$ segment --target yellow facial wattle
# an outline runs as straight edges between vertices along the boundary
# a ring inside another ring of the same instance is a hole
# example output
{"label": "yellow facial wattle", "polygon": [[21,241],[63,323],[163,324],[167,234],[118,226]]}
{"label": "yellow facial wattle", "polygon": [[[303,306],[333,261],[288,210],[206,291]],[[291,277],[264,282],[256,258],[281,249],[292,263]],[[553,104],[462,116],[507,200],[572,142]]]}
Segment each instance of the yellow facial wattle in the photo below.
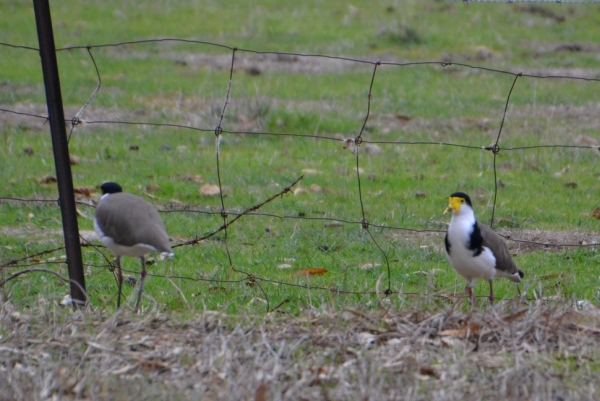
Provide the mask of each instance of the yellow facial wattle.
{"label": "yellow facial wattle", "polygon": [[449,197],[449,203],[447,208],[445,209],[444,214],[449,213],[454,211],[459,212],[462,204],[465,202],[465,199],[460,197]]}

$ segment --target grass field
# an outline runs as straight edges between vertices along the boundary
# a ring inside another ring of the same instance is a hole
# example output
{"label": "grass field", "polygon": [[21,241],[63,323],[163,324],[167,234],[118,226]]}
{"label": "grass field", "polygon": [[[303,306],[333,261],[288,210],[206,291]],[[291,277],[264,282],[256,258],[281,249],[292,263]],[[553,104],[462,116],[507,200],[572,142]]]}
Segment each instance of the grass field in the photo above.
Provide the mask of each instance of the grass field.
{"label": "grass field", "polygon": [[[231,217],[268,199],[302,176],[292,192],[276,198],[198,245],[175,247],[176,258],[151,265],[139,319],[127,308],[115,320],[116,282],[107,262],[112,258],[105,248],[83,247],[90,311],[81,318],[89,327],[56,306],[68,292],[68,286],[54,275],[40,272],[22,275],[3,286],[2,341],[17,341],[23,314],[35,321],[32,342],[49,337],[39,319],[48,319],[60,331],[77,327],[99,340],[107,330],[117,336],[78,345],[86,354],[103,341],[128,344],[115,321],[121,318],[132,331],[167,315],[176,338],[178,327],[201,324],[198,316],[217,316],[225,322],[219,335],[236,337],[237,330],[270,331],[278,325],[309,327],[318,315],[320,331],[330,326],[354,348],[363,332],[374,334],[378,345],[404,336],[381,334],[396,330],[382,309],[419,327],[447,315],[429,336],[435,343],[425,353],[415,352],[416,336],[405,345],[413,348],[396,373],[409,374],[411,358],[430,367],[473,352],[469,344],[495,344],[492,354],[503,361],[475,373],[466,368],[472,384],[452,388],[456,374],[422,373],[405,383],[358,366],[384,349],[360,348],[356,371],[375,375],[369,385],[345,388],[343,377],[310,385],[329,389],[334,399],[363,399],[367,388],[393,399],[464,399],[472,390],[473,399],[488,398],[475,384],[501,373],[510,384],[531,338],[525,333],[506,348],[512,337],[504,332],[492,341],[499,319],[525,331],[542,330],[537,316],[556,317],[576,357],[566,356],[568,346],[544,347],[545,336],[535,337],[537,358],[525,358],[530,368],[541,360],[557,372],[555,376],[528,376],[514,394],[498,389],[505,399],[585,398],[582,385],[597,368],[591,346],[598,337],[596,308],[600,300],[597,244],[600,240],[593,212],[599,205],[600,147],[598,5],[483,4],[443,2],[237,2],[235,7],[211,1],[191,3],[176,0],[144,2],[89,1],[51,4],[66,118],[74,117],[97,86],[96,63],[102,84],[70,138],[74,184],[84,190],[78,206],[81,234],[92,241],[94,205],[99,197],[97,185],[109,179],[158,206],[174,246],[213,233],[222,225],[221,201]],[[55,170],[48,126],[42,119],[0,110],[0,227],[0,262],[3,278],[26,268],[43,267],[67,276],[62,250],[25,258],[62,245],[60,214],[56,201],[57,185],[43,180]],[[509,239],[508,244],[526,278],[518,294],[515,285],[497,279],[494,286],[497,297],[506,301],[498,309],[488,308],[486,283],[475,288],[481,313],[469,314],[463,298],[464,282],[449,265],[443,253],[443,233],[450,218],[442,215],[449,194],[458,190],[471,194],[478,219],[489,223],[494,212],[494,227]],[[0,45],[0,108],[44,117],[47,111],[37,51]],[[29,2],[10,1],[0,4],[0,43],[37,47],[33,10]],[[83,398],[105,397],[114,377],[148,378],[165,370],[135,365],[130,354],[107,382],[79,381],[102,367],[84,368],[77,380],[83,390],[63,390]],[[288,378],[291,388],[267,386],[274,399],[298,399],[301,374],[321,374],[305,353],[339,347],[328,337],[327,348],[300,347],[291,361],[303,361]],[[430,350],[449,345],[434,339],[447,329],[465,336],[438,360]],[[236,47],[229,101],[224,113],[217,165],[214,129],[219,122],[228,89],[233,47]],[[247,399],[260,383],[276,383],[276,376],[264,377],[235,393]],[[341,316],[350,310],[372,324],[358,329]],[[343,143],[363,132],[358,159]],[[224,197],[204,195],[203,185],[218,185],[219,173]],[[43,394],[41,382],[32,387],[13,385],[14,392]],[[222,377],[211,398],[226,398],[228,381]],[[294,328],[289,336],[265,336],[263,341],[300,341]],[[124,259],[127,274],[138,278],[139,261]],[[167,394],[172,387],[164,382],[146,395]],[[204,42],[161,41],[123,43],[158,38],[179,38]],[[414,390],[403,395],[389,391],[401,382]],[[324,359],[337,369],[349,359],[337,356]],[[308,276],[301,271],[313,268],[327,269],[326,274]],[[496,156],[484,148],[498,140],[501,150]],[[184,371],[194,365],[195,356],[177,366]],[[461,332],[475,318],[476,332]],[[254,337],[233,353],[263,340]],[[199,396],[195,389],[172,399]],[[360,228],[363,217],[371,224],[368,231]],[[60,365],[45,369],[57,377]],[[562,383],[572,390],[556,394]],[[328,399],[327,390],[313,397]],[[573,311],[573,305],[585,306],[585,311]],[[213,330],[200,336],[209,342]],[[587,336],[579,345],[574,335]],[[506,118],[500,130],[510,91]]]}

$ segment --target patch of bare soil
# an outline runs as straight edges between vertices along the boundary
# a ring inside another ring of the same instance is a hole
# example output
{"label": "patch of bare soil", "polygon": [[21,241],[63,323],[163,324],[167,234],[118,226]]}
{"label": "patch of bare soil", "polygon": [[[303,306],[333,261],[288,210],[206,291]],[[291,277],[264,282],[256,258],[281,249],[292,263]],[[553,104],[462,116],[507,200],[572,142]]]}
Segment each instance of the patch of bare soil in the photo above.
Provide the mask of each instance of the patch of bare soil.
{"label": "patch of bare soil", "polygon": [[[259,75],[263,73],[281,72],[295,74],[318,74],[354,71],[372,71],[373,67],[371,63],[365,63],[333,57],[318,57],[314,56],[308,57],[303,56],[277,53],[257,53],[239,52],[235,54],[234,71],[243,71],[249,75]],[[222,55],[195,53],[166,53],[161,56],[180,65],[201,67],[217,70],[231,70],[231,54]],[[372,60],[370,56],[365,58],[357,58],[354,60]]]}
{"label": "patch of bare soil", "polygon": [[[528,41],[521,41],[520,45],[530,50],[532,56],[537,57],[559,53],[591,53],[600,51],[600,47],[597,43],[585,42],[550,42]],[[593,73],[594,69],[565,69],[571,73],[578,72],[583,72],[584,74]],[[596,70],[596,77],[598,76],[598,72]]]}
{"label": "patch of bare soil", "polygon": [[600,340],[600,311],[589,305],[579,309],[566,304],[544,305],[522,305],[504,303],[484,311],[478,310],[468,313],[433,305],[405,310],[346,310],[342,312],[312,311],[300,317],[274,314],[259,317],[231,316],[206,310],[189,319],[148,310],[144,316],[135,316],[124,310],[109,318],[90,310],[72,312],[67,309],[59,309],[41,300],[39,304],[18,311],[9,303],[3,304],[0,316],[0,400],[90,399],[115,401],[136,399],[287,400],[463,400],[467,399],[508,400],[589,400],[598,398],[597,375]]}
{"label": "patch of bare soil", "polygon": [[[80,132],[110,128],[117,125],[97,122],[103,121],[144,122],[156,122],[185,125],[211,130],[219,120],[224,98],[208,99],[196,96],[184,97],[177,93],[164,93],[159,95],[135,99],[144,106],[137,110],[97,107],[91,104],[80,117],[84,124],[77,127]],[[579,132],[600,129],[600,114],[596,105],[572,106],[559,104],[554,106],[528,105],[509,108],[508,123],[504,128],[504,137],[510,134],[511,130],[525,129],[529,132],[548,131],[548,121],[552,120],[552,132],[555,137],[567,140],[572,138],[572,124],[575,118]],[[467,129],[478,130],[490,134],[490,140],[496,136],[502,115],[500,110],[492,110],[487,118],[460,117],[443,119],[414,117],[409,115],[371,113],[368,126],[380,128],[381,132],[401,131],[402,133],[429,132],[433,141],[448,141],[448,134],[460,133]],[[284,72],[292,74],[315,74],[351,71],[372,71],[372,65],[343,59],[323,57],[305,57],[294,55],[250,53],[242,52],[236,55],[234,71],[254,75],[273,72]],[[354,113],[343,108],[341,104],[329,101],[285,100],[265,97],[235,99],[228,106],[225,125],[229,131],[256,131],[262,128],[264,115],[269,110],[280,108],[346,115]],[[21,114],[0,111],[0,124],[7,126],[19,126],[29,129],[46,131],[45,119],[33,117],[26,114],[43,117],[47,114],[46,105],[18,103],[0,105],[2,109],[13,110]],[[178,53],[166,52],[160,55],[178,65],[220,70],[231,68],[231,54]],[[571,68],[511,67],[511,72],[545,76],[599,78],[598,71],[593,69]],[[18,93],[39,92],[40,88],[32,86],[18,86],[13,84],[9,84],[9,90]],[[453,66],[440,70],[452,73],[478,74],[480,70]],[[139,52],[122,54],[117,52],[117,57],[138,58],[154,57],[154,54]],[[557,44],[552,49],[586,49],[593,45]],[[65,106],[65,114],[67,121],[76,115],[81,106]],[[544,123],[538,128],[530,119],[538,119]],[[520,122],[524,127],[512,125],[511,118]],[[115,89],[102,87],[101,92]],[[400,60],[385,60],[392,63]]]}
{"label": "patch of bare soil", "polygon": [[[531,252],[553,252],[570,251],[575,250],[579,247],[590,247],[596,249],[600,243],[600,233],[594,232],[570,231],[515,230],[503,229],[498,229],[497,232],[504,237],[511,253],[516,254]],[[444,247],[444,238],[445,232],[418,232],[400,230],[391,232],[391,237],[396,240],[411,244],[414,246],[431,247],[437,251],[442,252]]]}
{"label": "patch of bare soil", "polygon": [[[577,127],[577,132],[593,132],[600,129],[600,111],[597,105],[576,106],[566,105],[547,106],[543,105],[524,105],[509,108],[502,134],[504,139],[513,135],[531,134],[542,135],[541,142],[588,146],[600,146],[600,139],[585,135],[574,135],[573,126]],[[410,140],[407,134],[428,132],[428,137],[423,140],[446,142],[456,142],[456,136],[467,131],[479,131],[489,136],[489,144],[493,143],[497,137],[502,117],[501,110],[491,111],[487,117],[422,118],[401,114],[383,114],[371,113],[369,120],[369,126],[377,126],[383,134],[395,134],[390,140]]]}
{"label": "patch of bare soil", "polygon": [[530,230],[507,230],[501,229],[497,231],[508,240],[509,248],[515,254],[528,252],[547,251],[554,251],[552,252],[574,250],[581,246],[597,248],[594,244],[600,244],[600,233],[573,231],[552,231]]}

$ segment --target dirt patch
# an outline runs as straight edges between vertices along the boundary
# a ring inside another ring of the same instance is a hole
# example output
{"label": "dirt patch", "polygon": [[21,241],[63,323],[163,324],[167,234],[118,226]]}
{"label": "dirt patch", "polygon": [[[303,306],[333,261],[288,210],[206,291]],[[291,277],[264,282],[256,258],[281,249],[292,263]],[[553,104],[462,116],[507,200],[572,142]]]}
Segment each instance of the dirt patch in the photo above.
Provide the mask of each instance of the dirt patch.
{"label": "dirt patch", "polygon": [[600,335],[600,311],[589,304],[580,309],[567,305],[520,305],[504,303],[486,311],[466,312],[425,302],[420,308],[375,310],[367,311],[348,309],[342,312],[314,311],[298,317],[276,314],[250,317],[243,314],[234,317],[206,310],[189,319],[149,310],[137,317],[127,310],[109,317],[92,310],[71,312],[67,309],[57,309],[41,298],[39,304],[20,311],[5,302],[0,313],[0,324],[3,334],[0,346],[0,399],[39,400],[53,398],[109,400],[152,399],[247,399],[264,400],[411,399],[446,400],[487,399],[491,400],[554,399],[584,400],[598,398],[595,369],[588,366],[599,357]]}
{"label": "dirt patch", "polygon": [[[160,97],[143,99],[148,108],[144,111],[127,111],[89,106],[81,116],[83,123],[77,127],[75,133],[95,132],[101,130],[123,128],[121,124],[109,122],[146,122],[159,121],[164,124],[176,124],[210,130],[218,122],[221,111],[220,101],[213,101],[213,107],[207,107],[208,102],[204,99],[193,97],[183,99],[166,94]],[[563,144],[590,146],[600,146],[600,141],[588,135],[573,136],[572,123],[576,122],[578,132],[588,132],[600,130],[600,114],[595,106],[526,106],[509,108],[508,118],[503,130],[503,138],[526,131],[544,135],[545,140],[559,141]],[[428,133],[422,140],[442,142],[452,141],[455,134],[461,134],[467,131],[480,131],[489,137],[489,145],[497,136],[502,116],[499,110],[496,117],[490,110],[490,117],[479,117],[424,118],[400,114],[387,114],[371,113],[368,122],[368,128],[376,128],[376,139],[397,140],[411,140],[407,135],[418,133]],[[257,98],[253,99],[238,99],[229,106],[224,125],[229,131],[259,132],[264,128],[265,116],[268,111],[283,108],[297,111],[346,115],[348,111],[330,102],[320,101],[284,101],[280,99]],[[43,132],[47,131],[44,105],[0,105],[0,107],[24,114],[0,112],[0,124]],[[65,112],[66,119],[71,119],[80,110],[75,107],[66,107]],[[67,131],[71,128],[70,123],[66,123]],[[41,118],[32,117],[26,114],[32,114]],[[147,127],[142,124],[138,127]]]}
{"label": "dirt patch", "polygon": [[[235,54],[234,71],[243,71],[249,75],[259,75],[263,73],[271,73],[275,72],[297,74],[317,74],[334,73],[355,71],[360,72],[372,71],[373,67],[372,63],[366,63],[325,56],[303,56],[277,53],[273,54],[265,53],[250,53],[241,51]],[[217,70],[231,70],[231,54],[223,55],[183,53],[167,53],[161,56],[180,65],[202,67]],[[370,56],[365,58],[356,58],[356,60],[371,60]]]}
{"label": "dirt patch", "polygon": [[579,246],[590,247],[597,249],[600,244],[600,233],[595,233],[575,231],[559,231],[521,230],[504,230],[502,229],[497,231],[508,240],[509,248],[511,252],[517,254],[522,253],[543,251],[550,252],[555,252],[576,250]]}
{"label": "dirt patch", "polygon": [[[552,55],[556,53],[583,52],[589,52],[591,53],[600,51],[600,47],[597,43],[571,42],[550,42],[528,41],[521,41],[519,45],[530,51],[532,56],[537,57],[548,55]],[[585,74],[594,72],[590,69],[572,69],[568,68],[567,71],[571,73],[576,72],[582,72]],[[596,76],[598,76],[598,72],[596,70]]]}

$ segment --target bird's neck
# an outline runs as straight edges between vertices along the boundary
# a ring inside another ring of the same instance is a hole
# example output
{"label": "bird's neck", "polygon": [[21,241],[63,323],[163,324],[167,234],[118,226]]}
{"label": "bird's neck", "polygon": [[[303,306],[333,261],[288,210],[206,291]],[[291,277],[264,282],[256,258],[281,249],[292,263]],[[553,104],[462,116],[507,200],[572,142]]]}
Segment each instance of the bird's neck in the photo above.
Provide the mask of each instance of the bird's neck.
{"label": "bird's neck", "polygon": [[463,231],[470,231],[476,221],[475,216],[472,210],[468,210],[466,211],[462,211],[458,213],[453,213],[451,219],[450,225],[458,230]]}

